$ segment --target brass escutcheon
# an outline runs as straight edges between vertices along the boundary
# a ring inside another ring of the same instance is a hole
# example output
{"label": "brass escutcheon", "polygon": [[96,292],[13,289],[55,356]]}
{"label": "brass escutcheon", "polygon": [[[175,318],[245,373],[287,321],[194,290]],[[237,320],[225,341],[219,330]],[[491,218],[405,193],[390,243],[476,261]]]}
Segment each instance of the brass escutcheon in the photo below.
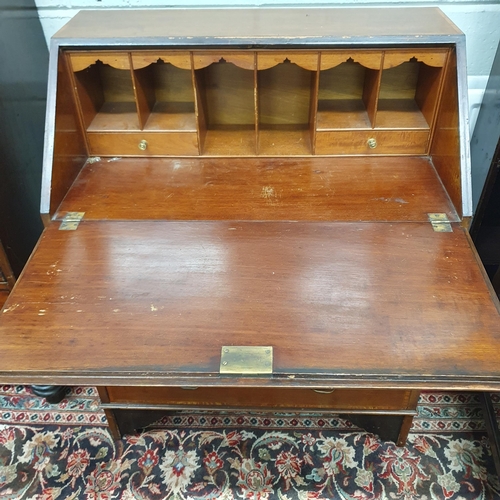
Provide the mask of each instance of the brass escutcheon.
{"label": "brass escutcheon", "polygon": [[377,142],[375,138],[370,138],[367,140],[367,144],[370,149],[375,149],[377,146]]}
{"label": "brass escutcheon", "polygon": [[138,148],[143,151],[145,151],[147,149],[148,145],[147,141],[145,140],[141,140],[138,145]]}

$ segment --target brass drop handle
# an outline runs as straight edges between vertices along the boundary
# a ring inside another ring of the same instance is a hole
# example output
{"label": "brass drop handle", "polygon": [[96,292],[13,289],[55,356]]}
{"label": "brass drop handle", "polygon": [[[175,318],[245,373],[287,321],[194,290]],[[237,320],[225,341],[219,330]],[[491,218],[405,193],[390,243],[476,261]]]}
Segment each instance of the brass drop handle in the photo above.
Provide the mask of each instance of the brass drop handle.
{"label": "brass drop handle", "polygon": [[148,145],[147,141],[145,140],[141,140],[138,145],[138,148],[143,151],[145,151],[147,149]]}
{"label": "brass drop handle", "polygon": [[181,386],[181,389],[186,390],[196,390],[200,387],[196,386]]}
{"label": "brass drop handle", "polygon": [[367,140],[367,144],[370,149],[375,149],[377,146],[377,140],[374,138],[370,138]]}
{"label": "brass drop handle", "polygon": [[322,394],[330,394],[334,392],[336,390],[334,389],[327,390],[313,389],[314,392]]}

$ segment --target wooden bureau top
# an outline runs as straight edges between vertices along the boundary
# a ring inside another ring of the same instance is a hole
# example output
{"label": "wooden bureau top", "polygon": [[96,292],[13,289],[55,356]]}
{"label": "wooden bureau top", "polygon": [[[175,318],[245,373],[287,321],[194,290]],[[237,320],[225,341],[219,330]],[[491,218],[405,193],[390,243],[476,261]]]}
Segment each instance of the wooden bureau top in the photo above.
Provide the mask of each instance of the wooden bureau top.
{"label": "wooden bureau top", "polygon": [[[60,231],[55,221],[44,233],[38,247],[0,316],[0,377],[1,381],[125,385],[300,385],[329,385],[340,387],[499,388],[500,324],[495,304],[463,230],[455,223],[452,233],[435,233],[429,223],[353,223],[198,221],[83,221],[76,231]],[[223,345],[272,345],[274,349],[274,376],[250,379],[219,376],[220,351]]]}
{"label": "wooden bureau top", "polygon": [[292,8],[223,9],[192,9],[97,11],[82,10],[53,37],[58,43],[75,45],[105,42],[120,45],[124,44],[161,43],[171,45],[181,44],[188,45],[208,43],[216,45],[230,45],[240,43],[278,43],[283,45],[315,43],[334,40],[341,43],[352,44],[356,39],[365,40],[395,37],[403,38],[413,43],[426,43],[417,37],[435,36],[463,36],[460,30],[437,8]]}

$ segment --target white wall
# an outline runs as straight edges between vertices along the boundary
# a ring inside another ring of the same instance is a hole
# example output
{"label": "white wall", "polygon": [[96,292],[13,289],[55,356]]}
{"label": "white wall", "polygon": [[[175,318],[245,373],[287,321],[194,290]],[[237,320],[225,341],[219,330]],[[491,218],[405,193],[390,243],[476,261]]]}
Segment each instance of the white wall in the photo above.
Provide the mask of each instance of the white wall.
{"label": "white wall", "polygon": [[486,2],[459,0],[452,0],[445,2],[424,2],[416,0],[397,1],[389,0],[382,2],[378,0],[339,0],[335,1],[317,0],[307,3],[297,0],[219,0],[215,2],[207,0],[181,0],[175,4],[167,4],[159,0],[68,0],[64,4],[51,0],[35,0],[44,32],[47,40],[63,25],[81,9],[148,9],[178,7],[222,7],[235,8],[242,7],[281,6],[285,8],[291,6],[300,6],[315,7],[326,6],[365,7],[370,5],[403,7],[407,5],[426,6],[438,6],[466,34],[467,46],[469,96],[471,115],[471,130],[473,128],[492,63],[500,37],[500,3],[495,1]]}

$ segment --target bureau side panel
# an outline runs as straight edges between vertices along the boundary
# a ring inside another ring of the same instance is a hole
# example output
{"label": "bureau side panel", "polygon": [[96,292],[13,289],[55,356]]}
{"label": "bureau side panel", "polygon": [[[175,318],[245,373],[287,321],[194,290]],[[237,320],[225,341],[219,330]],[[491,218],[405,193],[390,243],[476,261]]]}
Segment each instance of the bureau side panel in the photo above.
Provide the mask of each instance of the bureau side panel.
{"label": "bureau side panel", "polygon": [[435,134],[431,148],[431,154],[434,165],[458,213],[462,216],[462,193],[461,168],[459,113],[459,97],[457,87],[457,65],[456,52],[451,51],[444,78],[442,96],[436,124]]}
{"label": "bureau side panel", "polygon": [[45,219],[47,214],[53,215],[87,159],[87,152],[80,125],[79,119],[74,102],[71,82],[68,74],[66,61],[58,49],[53,47],[51,54],[51,65],[49,78],[44,159],[41,204],[41,212]]}

